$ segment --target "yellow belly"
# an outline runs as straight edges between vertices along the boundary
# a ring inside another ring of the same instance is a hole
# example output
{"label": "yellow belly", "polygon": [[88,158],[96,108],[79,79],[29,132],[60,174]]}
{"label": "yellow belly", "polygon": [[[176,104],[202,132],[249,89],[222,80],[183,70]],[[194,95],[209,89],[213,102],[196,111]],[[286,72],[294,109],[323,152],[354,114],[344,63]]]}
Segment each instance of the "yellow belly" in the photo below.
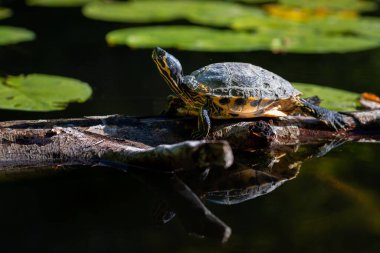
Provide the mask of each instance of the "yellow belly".
{"label": "yellow belly", "polygon": [[260,99],[251,97],[247,98],[235,97],[227,97],[223,98],[219,97],[212,97],[213,105],[215,107],[211,114],[212,118],[222,119],[229,118],[244,118],[267,117],[277,117],[286,116],[293,111],[295,107],[294,102],[290,99],[281,99],[277,100],[267,99]]}
{"label": "yellow belly", "polygon": [[[243,118],[268,117],[279,117],[286,116],[295,110],[296,106],[292,99],[283,99],[275,100],[265,99],[261,99],[250,97],[251,98],[231,97],[220,97],[212,96],[210,98],[212,102],[209,109],[209,114],[211,118],[218,119]],[[186,107],[177,108],[177,114],[184,116],[199,116],[199,108],[195,108],[190,106],[184,106]]]}

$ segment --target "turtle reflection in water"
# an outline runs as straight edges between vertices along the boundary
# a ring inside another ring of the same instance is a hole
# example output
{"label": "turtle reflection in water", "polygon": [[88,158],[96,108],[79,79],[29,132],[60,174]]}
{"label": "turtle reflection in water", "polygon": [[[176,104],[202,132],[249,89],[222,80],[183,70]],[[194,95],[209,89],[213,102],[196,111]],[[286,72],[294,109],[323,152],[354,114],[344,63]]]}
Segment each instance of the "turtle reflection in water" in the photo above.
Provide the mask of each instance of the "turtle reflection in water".
{"label": "turtle reflection in water", "polygon": [[[260,67],[247,63],[228,62],[212,64],[199,69],[186,76],[183,75],[181,64],[175,57],[164,50],[158,47],[153,50],[152,57],[160,73],[171,89],[180,100],[183,106],[175,109],[180,114],[198,116],[198,129],[193,132],[192,136],[195,138],[206,138],[211,128],[211,122],[210,118],[217,119],[268,117],[275,117],[286,116],[296,111],[301,111],[305,114],[313,116],[321,120],[334,129],[344,128],[346,125],[341,114],[315,105],[304,99],[300,98],[301,92],[294,88],[289,82],[277,75]],[[172,105],[177,106],[178,102],[173,98]]]}
{"label": "turtle reflection in water", "polygon": [[[250,157],[249,162],[237,162],[227,170],[217,170],[211,171],[204,181],[199,185],[194,187],[189,183],[191,188],[203,198],[210,202],[225,205],[232,205],[241,203],[269,193],[277,188],[287,181],[295,178],[298,174],[304,157],[299,157],[305,155],[300,153],[296,155],[294,150],[290,151],[278,150],[257,150],[251,151],[241,152],[240,157]],[[239,161],[239,156],[235,159]]]}
{"label": "turtle reflection in water", "polygon": [[[178,176],[189,188],[194,193],[201,199],[210,202],[223,205],[232,205],[241,203],[269,193],[277,188],[289,180],[294,179],[298,174],[303,161],[310,159],[314,157],[318,158],[327,154],[330,150],[343,144],[345,140],[338,139],[322,145],[294,146],[281,146],[276,149],[243,151],[236,155],[234,165],[226,170],[210,170],[207,174],[191,171],[178,173]],[[172,209],[170,203],[166,203],[156,210],[155,217],[157,222],[164,223],[170,221],[178,210]],[[186,215],[181,215],[180,220],[189,219],[193,219],[187,212]],[[192,209],[188,206],[181,210]]]}

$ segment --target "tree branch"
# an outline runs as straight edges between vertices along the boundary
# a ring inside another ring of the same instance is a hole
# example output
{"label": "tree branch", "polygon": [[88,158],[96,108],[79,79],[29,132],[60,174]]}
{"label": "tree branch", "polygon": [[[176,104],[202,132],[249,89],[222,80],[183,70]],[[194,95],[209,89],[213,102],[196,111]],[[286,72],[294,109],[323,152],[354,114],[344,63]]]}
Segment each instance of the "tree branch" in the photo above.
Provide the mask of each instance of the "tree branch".
{"label": "tree branch", "polygon": [[106,159],[143,166],[156,167],[166,170],[171,170],[186,167],[185,169],[196,167],[203,168],[212,165],[218,167],[228,167],[232,162],[232,152],[228,144],[222,140],[227,140],[233,148],[254,148],[271,146],[316,143],[320,143],[337,138],[343,138],[354,141],[378,141],[380,137],[380,110],[347,113],[344,118],[349,124],[349,129],[336,131],[330,129],[318,120],[310,117],[295,116],[280,118],[263,118],[244,121],[214,120],[212,130],[207,141],[195,141],[174,145],[160,145],[181,142],[189,139],[191,131],[196,127],[196,119],[192,118],[145,117],[137,118],[115,115],[99,117],[90,117],[75,119],[0,122],[0,168],[12,166],[18,166],[66,164],[94,164],[101,159]]}

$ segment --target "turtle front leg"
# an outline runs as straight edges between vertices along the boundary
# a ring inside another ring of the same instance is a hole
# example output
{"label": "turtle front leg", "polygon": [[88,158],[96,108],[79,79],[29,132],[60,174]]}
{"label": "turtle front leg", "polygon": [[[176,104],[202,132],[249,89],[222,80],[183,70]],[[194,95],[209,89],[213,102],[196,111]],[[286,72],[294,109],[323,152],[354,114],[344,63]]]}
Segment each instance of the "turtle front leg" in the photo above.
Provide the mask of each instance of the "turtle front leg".
{"label": "turtle front leg", "polygon": [[335,129],[336,130],[340,129],[344,129],[349,126],[347,122],[345,122],[343,115],[338,112],[326,109],[313,104],[303,99],[298,99],[297,103],[301,108],[303,112],[319,119],[327,125]]}
{"label": "turtle front leg", "polygon": [[207,106],[204,106],[199,109],[198,120],[198,129],[193,131],[192,135],[190,136],[194,139],[202,139],[206,138],[210,130],[211,126],[211,122],[207,108]]}

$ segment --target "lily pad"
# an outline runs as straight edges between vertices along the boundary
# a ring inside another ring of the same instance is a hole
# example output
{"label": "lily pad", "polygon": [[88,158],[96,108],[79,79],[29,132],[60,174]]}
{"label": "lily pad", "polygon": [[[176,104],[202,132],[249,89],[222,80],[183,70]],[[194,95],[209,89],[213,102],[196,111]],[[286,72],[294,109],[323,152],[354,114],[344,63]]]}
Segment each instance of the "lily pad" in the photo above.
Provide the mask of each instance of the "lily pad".
{"label": "lily pad", "polygon": [[352,34],[356,36],[365,37],[372,39],[380,40],[380,18],[376,17],[362,17],[357,19],[345,20],[333,18],[318,20],[314,20],[306,23],[305,26],[308,28],[323,32],[330,33]]}
{"label": "lily pad", "polygon": [[54,7],[75,7],[82,6],[90,2],[96,1],[98,0],[27,0],[26,3],[30,6],[35,6]]}
{"label": "lily pad", "polygon": [[217,52],[226,51],[236,51],[269,50],[276,52],[309,53],[348,52],[357,51],[379,47],[379,42],[360,38],[352,36],[327,36],[322,34],[318,35],[311,32],[300,32],[296,30],[281,31],[271,30],[261,30],[255,33],[251,33],[192,26],[155,26],[149,27],[127,28],[113,31],[107,34],[106,39],[109,45],[126,45],[135,48],[152,48],[158,45],[165,47],[171,47],[184,50],[213,51]]}
{"label": "lily pad", "polygon": [[233,18],[247,16],[251,16],[263,12],[256,8],[245,6],[231,2],[207,1],[192,1],[188,0],[180,1],[146,1],[118,2],[95,2],[87,4],[83,9],[83,13],[86,17],[99,20],[118,22],[143,23],[170,21],[181,19],[186,19],[193,22],[211,25],[215,25],[224,26],[229,24]]}
{"label": "lily pad", "polygon": [[277,17],[269,18],[265,16],[258,16],[254,17],[247,17],[236,19],[230,26],[236,30],[249,30],[256,31],[258,35],[272,37],[272,51],[300,53],[324,53],[337,52],[342,53],[358,51],[376,48],[380,46],[380,18],[368,17],[351,20],[345,20],[337,18],[326,18],[318,20],[311,20],[303,22],[298,22],[290,20],[284,20]]}
{"label": "lily pad", "polygon": [[8,8],[0,7],[0,19],[4,19],[10,17],[12,15],[12,11],[9,9]]}
{"label": "lily pad", "polygon": [[193,23],[211,26],[221,26],[228,27],[234,20],[239,18],[248,17],[253,18],[259,16],[264,16],[265,14],[262,10],[258,8],[231,3],[219,4],[222,2],[217,2],[211,3],[211,2],[201,8],[188,9],[184,16],[187,20]]}
{"label": "lily pad", "polygon": [[270,49],[274,52],[308,53],[343,53],[367,50],[376,48],[380,46],[380,42],[378,41],[355,36],[349,35],[344,36],[331,34],[331,35],[320,33],[316,33],[299,30],[292,30],[290,29],[286,31],[277,30],[258,31],[256,36],[267,37],[271,37],[271,42]]}
{"label": "lily pad", "polygon": [[321,106],[327,108],[331,110],[342,111],[355,111],[360,105],[359,101],[360,97],[360,94],[352,92],[334,88],[312,84],[298,83],[293,83],[294,86],[303,93],[303,97],[311,97],[316,95],[322,99]]}
{"label": "lily pad", "polygon": [[[108,43],[112,45],[127,45],[131,47],[144,48],[156,46],[175,47],[180,49],[204,51],[237,51],[270,50],[274,52],[309,53],[330,53],[334,52],[343,53],[372,49],[380,46],[380,18],[370,17],[360,17],[344,18],[332,15],[307,19],[302,21],[290,20],[268,14],[262,9],[231,2],[205,1],[188,0],[182,1],[165,0],[161,1],[143,0],[128,2],[95,2],[87,4],[83,9],[84,15],[91,18],[109,21],[140,23],[160,22],[184,19],[197,24],[225,27],[229,27],[238,32],[191,26],[177,26],[143,27],[120,30],[111,32],[107,36]],[[341,2],[354,0],[338,0]],[[318,6],[317,0],[313,6]]]}
{"label": "lily pad", "polygon": [[92,92],[91,88],[88,84],[75,79],[65,77],[40,74],[28,74],[30,75],[10,76],[0,80],[0,108],[4,109],[33,111],[46,111],[61,110],[65,109],[68,103],[75,102],[83,103],[91,96]]}
{"label": "lily pad", "polygon": [[9,26],[0,26],[0,45],[14,44],[16,43],[33,40],[35,38],[35,34],[31,31],[24,28],[13,27]]}
{"label": "lily pad", "polygon": [[[240,2],[252,4],[258,4],[272,2],[275,0],[223,0],[225,1],[236,2]],[[182,1],[180,0],[156,0],[159,1],[173,1],[171,2],[178,1]],[[129,0],[132,1],[153,1],[151,0]],[[219,1],[219,2],[222,0],[206,0],[208,1]],[[205,0],[191,0],[194,1],[200,1],[204,2]]]}
{"label": "lily pad", "polygon": [[185,50],[210,51],[245,51],[263,49],[267,47],[268,43],[267,39],[255,36],[244,32],[226,31],[208,28],[193,26],[154,26],[152,27],[128,28],[113,31],[107,34],[106,39],[109,45],[127,45],[133,48],[152,48],[157,46],[177,48]]}
{"label": "lily pad", "polygon": [[333,16],[306,20],[299,22],[292,20],[284,19],[277,17],[271,17],[267,15],[255,15],[257,16],[236,18],[230,25],[231,28],[238,30],[261,30],[259,29],[267,30],[271,29],[276,30],[292,30],[296,29],[300,32],[324,33],[326,35],[343,35],[349,34],[360,37],[369,37],[375,39],[380,39],[380,18],[374,17],[365,17],[346,19]]}
{"label": "lily pad", "polygon": [[255,4],[264,3],[273,2],[273,0],[230,0],[233,1],[242,2],[251,4]]}
{"label": "lily pad", "polygon": [[362,0],[279,0],[280,3],[291,6],[298,7],[313,9],[324,9],[343,10],[347,10],[368,11],[373,11],[377,9],[376,3],[370,1]]}

